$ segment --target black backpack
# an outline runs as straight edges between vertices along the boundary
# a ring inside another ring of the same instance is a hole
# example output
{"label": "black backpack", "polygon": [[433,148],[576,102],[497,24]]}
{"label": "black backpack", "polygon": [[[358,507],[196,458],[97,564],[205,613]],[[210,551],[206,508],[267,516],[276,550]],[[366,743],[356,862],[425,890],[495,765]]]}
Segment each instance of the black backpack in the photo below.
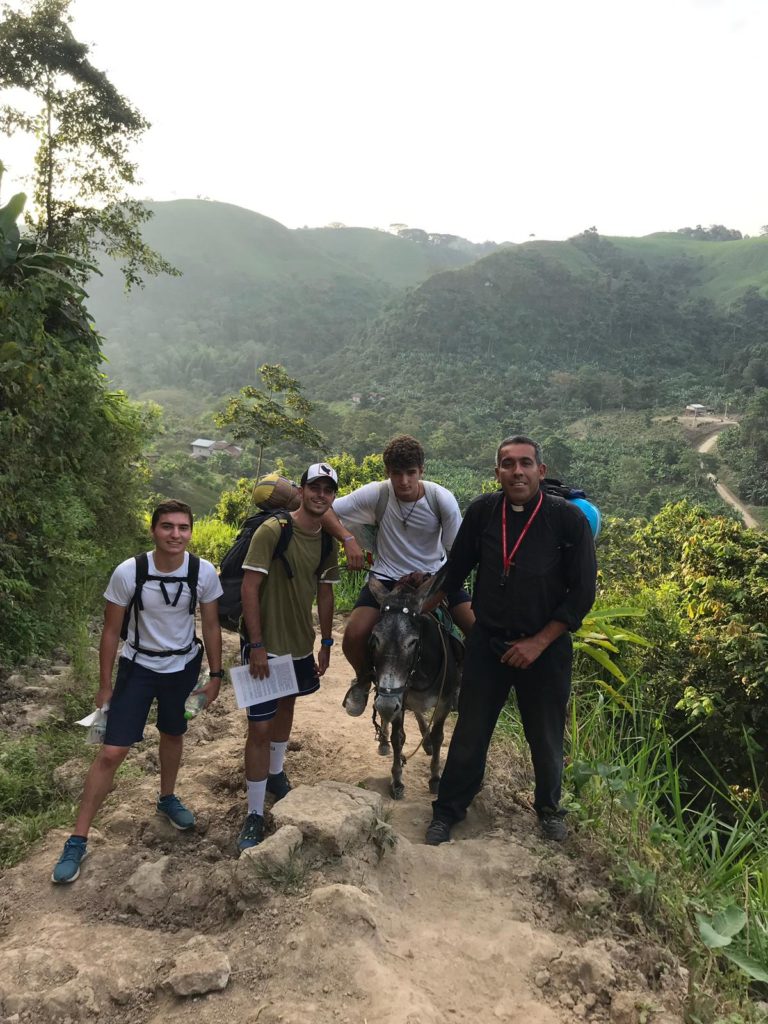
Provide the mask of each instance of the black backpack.
{"label": "black backpack", "polygon": [[[187,577],[149,574],[149,565],[147,552],[143,552],[135,556],[136,570],[135,591],[125,611],[121,633],[122,640],[128,640],[131,615],[134,616],[133,638],[129,642],[136,652],[149,657],[164,657],[187,654],[195,645],[201,645],[196,635],[186,648],[177,650],[166,650],[156,651],[140,647],[139,626],[139,613],[143,611],[142,592],[144,583],[150,580],[160,582],[160,589],[167,605],[176,607],[182,594],[183,584],[187,583],[190,593],[189,614],[194,616],[197,604],[197,588],[201,558],[195,554],[189,553]],[[178,588],[172,600],[168,592],[167,585],[178,584]]]}
{"label": "black backpack", "polygon": [[545,478],[541,483],[541,490],[548,494],[551,494],[571,500],[578,498],[585,499],[587,498],[585,491],[581,489],[572,487],[554,478]]}
{"label": "black backpack", "polygon": [[[276,518],[282,527],[272,555],[273,560],[280,559],[290,580],[295,576],[285,553],[292,537],[293,521],[288,509],[261,510],[248,518],[243,525],[233,544],[221,561],[219,577],[223,592],[219,600],[219,619],[221,627],[237,633],[242,610],[241,590],[244,573],[243,564],[254,533],[269,518]],[[321,531],[321,556],[315,573],[319,576],[321,567],[331,550],[332,540],[331,535]]]}

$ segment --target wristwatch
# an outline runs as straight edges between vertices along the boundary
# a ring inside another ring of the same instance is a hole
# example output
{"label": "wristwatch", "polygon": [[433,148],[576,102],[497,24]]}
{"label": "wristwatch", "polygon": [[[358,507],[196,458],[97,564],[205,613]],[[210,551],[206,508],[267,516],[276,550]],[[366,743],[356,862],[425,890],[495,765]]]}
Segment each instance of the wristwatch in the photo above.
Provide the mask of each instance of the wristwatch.
{"label": "wristwatch", "polygon": [[215,671],[208,671],[209,678],[223,679],[225,674],[223,670],[219,670]]}
{"label": "wristwatch", "polygon": [[321,645],[326,647],[330,647],[334,645],[334,641],[333,637],[321,638]]}

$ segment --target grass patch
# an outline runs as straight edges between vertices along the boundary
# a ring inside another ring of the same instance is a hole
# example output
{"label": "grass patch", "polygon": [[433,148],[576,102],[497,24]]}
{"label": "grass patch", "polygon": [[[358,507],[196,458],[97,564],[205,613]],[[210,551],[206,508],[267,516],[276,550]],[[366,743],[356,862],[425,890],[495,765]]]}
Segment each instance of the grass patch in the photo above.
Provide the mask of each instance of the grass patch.
{"label": "grass patch", "polygon": [[258,861],[255,866],[255,872],[258,878],[268,883],[285,894],[296,893],[303,888],[307,873],[307,865],[302,855],[300,845],[296,845],[290,852],[286,860],[279,863],[264,861]]}
{"label": "grass patch", "polygon": [[[752,999],[766,997],[768,974],[768,811],[761,803],[757,786],[754,793],[729,789],[711,764],[707,779],[691,776],[678,752],[678,744],[666,733],[664,712],[646,706],[641,682],[632,679],[622,692],[631,710],[622,709],[589,683],[577,683],[571,705],[564,802],[580,829],[613,867],[617,897],[629,920],[640,918],[648,929],[678,952],[691,973],[687,1022],[699,1024],[725,1020],[733,1024],[761,1019]],[[523,748],[524,740],[517,711],[511,705],[502,716],[500,730]],[[731,930],[731,935],[718,935],[718,926]]]}

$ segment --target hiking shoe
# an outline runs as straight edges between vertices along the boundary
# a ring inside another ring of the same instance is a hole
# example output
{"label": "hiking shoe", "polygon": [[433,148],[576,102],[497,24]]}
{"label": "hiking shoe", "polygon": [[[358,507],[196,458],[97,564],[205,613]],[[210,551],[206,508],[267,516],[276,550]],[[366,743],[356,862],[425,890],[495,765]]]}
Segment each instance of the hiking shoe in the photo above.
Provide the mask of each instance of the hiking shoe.
{"label": "hiking shoe", "polygon": [[365,710],[368,698],[369,689],[370,683],[360,683],[355,679],[347,692],[342,702],[342,705],[350,717],[358,717],[362,715]]}
{"label": "hiking shoe", "polygon": [[74,882],[79,876],[81,864],[88,854],[86,840],[79,837],[71,836],[65,843],[62,854],[53,870],[51,879],[54,884],[66,884]]}
{"label": "hiking shoe", "polygon": [[450,841],[450,837],[451,825],[443,820],[435,818],[431,822],[426,831],[425,840],[426,845],[437,846]]}
{"label": "hiking shoe", "polygon": [[266,791],[275,797],[275,802],[279,801],[291,791],[292,787],[285,771],[284,770],[278,773],[269,774],[267,780]]}
{"label": "hiking shoe", "polygon": [[264,817],[255,812],[251,812],[247,816],[238,838],[238,849],[241,851],[251,848],[261,843],[264,837]]}
{"label": "hiking shoe", "polygon": [[175,794],[171,794],[158,799],[156,807],[157,813],[165,816],[172,825],[177,829],[183,831],[188,830],[193,828],[195,824],[195,818],[193,813],[187,809]]}
{"label": "hiking shoe", "polygon": [[542,836],[546,839],[556,842],[562,842],[568,837],[568,830],[564,819],[561,815],[551,814],[549,815],[542,815],[539,820],[540,829]]}

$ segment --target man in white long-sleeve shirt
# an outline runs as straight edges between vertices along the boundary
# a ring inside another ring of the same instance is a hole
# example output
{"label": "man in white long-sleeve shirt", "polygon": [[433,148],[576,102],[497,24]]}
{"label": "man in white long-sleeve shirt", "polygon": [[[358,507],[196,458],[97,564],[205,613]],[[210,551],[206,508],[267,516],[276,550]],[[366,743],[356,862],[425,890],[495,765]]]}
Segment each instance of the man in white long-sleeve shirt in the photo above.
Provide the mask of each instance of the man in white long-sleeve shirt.
{"label": "man in white long-sleeve shirt", "polygon": [[[364,560],[362,548],[351,531],[367,534],[374,561],[370,574],[391,588],[398,579],[413,572],[435,573],[444,562],[461,524],[461,516],[456,498],[445,487],[423,479],[424,453],[421,443],[407,435],[398,435],[384,448],[383,457],[387,477],[386,481],[367,484],[348,495],[339,498],[323,519],[323,528],[344,544],[349,568],[362,569]],[[343,652],[357,675],[344,699],[344,708],[355,718],[365,710],[371,680],[367,641],[379,617],[379,606],[366,583],[350,616],[344,633]],[[464,589],[448,595],[448,604],[454,620],[466,635],[474,622],[470,596]]]}

